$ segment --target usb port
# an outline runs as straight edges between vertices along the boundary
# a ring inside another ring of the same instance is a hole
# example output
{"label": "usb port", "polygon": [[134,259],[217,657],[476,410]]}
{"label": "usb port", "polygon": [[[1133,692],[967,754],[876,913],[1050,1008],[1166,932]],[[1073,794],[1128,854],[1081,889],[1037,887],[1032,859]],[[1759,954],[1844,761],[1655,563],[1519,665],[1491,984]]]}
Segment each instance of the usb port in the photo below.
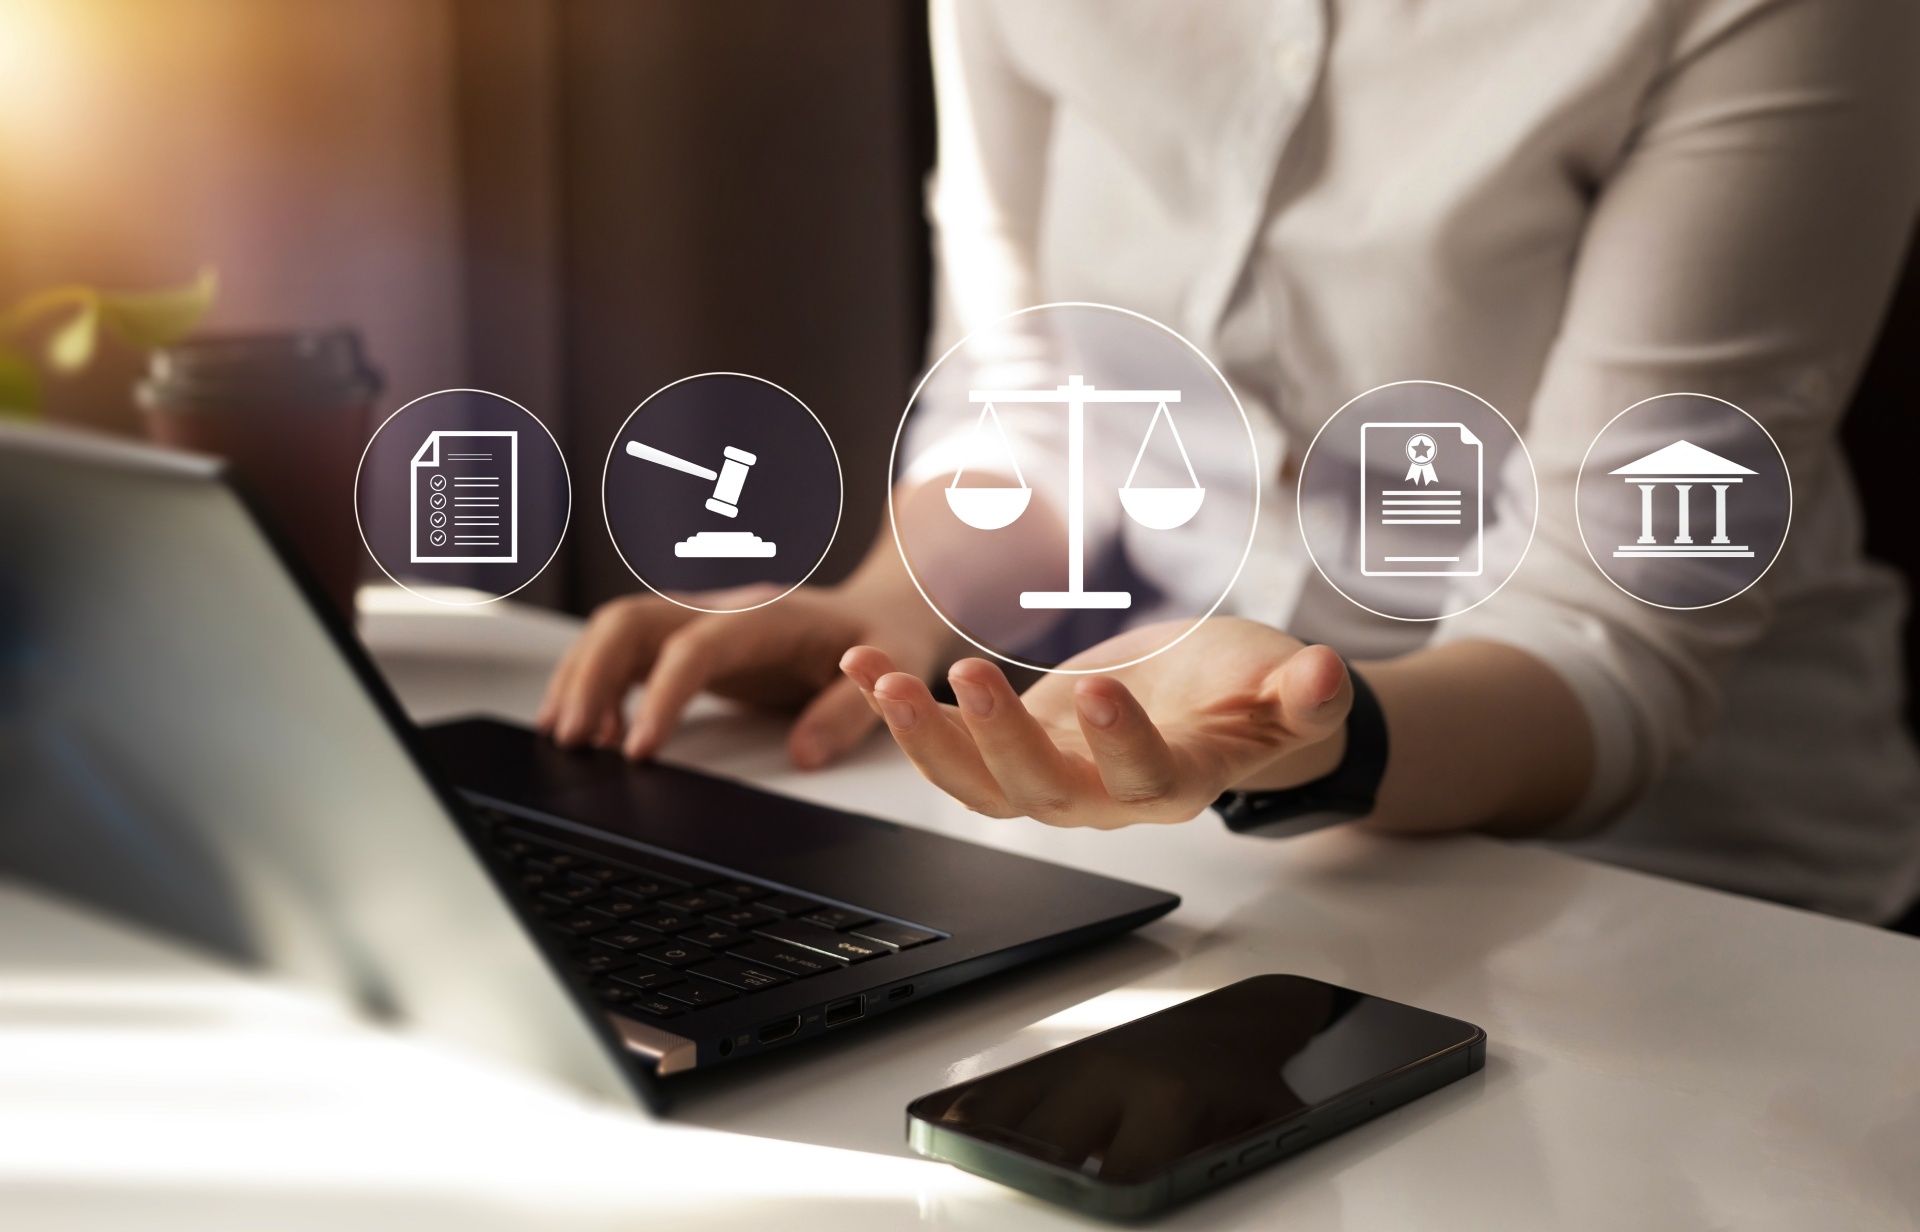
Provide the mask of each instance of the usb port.
{"label": "usb port", "polygon": [[763,1044],[775,1042],[791,1037],[797,1032],[801,1024],[801,1018],[797,1014],[788,1018],[769,1023],[761,1027],[757,1034],[758,1041]]}
{"label": "usb port", "polygon": [[911,983],[891,988],[886,996],[889,1001],[900,1001],[912,996],[914,992],[914,987]]}
{"label": "usb port", "polygon": [[824,1011],[824,1025],[830,1028],[864,1017],[865,1007],[865,995],[856,996],[828,1004]]}

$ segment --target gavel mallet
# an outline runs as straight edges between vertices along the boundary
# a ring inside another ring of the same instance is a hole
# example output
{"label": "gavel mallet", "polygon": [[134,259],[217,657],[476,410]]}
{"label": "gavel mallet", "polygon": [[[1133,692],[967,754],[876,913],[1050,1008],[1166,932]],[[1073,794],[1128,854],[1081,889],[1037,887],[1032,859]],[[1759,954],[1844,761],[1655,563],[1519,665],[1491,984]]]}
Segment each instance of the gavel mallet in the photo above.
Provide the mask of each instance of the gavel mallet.
{"label": "gavel mallet", "polygon": [[737,505],[749,468],[757,462],[756,455],[729,445],[723,451],[725,458],[722,469],[718,472],[639,442],[631,441],[624,446],[627,454],[708,480],[717,480],[713,495],[704,503],[709,510],[731,518],[738,515]]}

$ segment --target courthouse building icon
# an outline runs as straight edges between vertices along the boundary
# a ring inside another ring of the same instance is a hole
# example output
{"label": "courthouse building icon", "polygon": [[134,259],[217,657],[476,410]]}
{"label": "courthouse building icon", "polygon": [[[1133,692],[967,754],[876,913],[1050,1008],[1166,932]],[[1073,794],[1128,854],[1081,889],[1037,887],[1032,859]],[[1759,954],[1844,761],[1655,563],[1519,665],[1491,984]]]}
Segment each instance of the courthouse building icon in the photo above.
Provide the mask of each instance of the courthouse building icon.
{"label": "courthouse building icon", "polygon": [[[1727,531],[1728,491],[1756,472],[1682,439],[1610,472],[1640,490],[1641,532],[1635,543],[1621,546],[1613,553],[1614,557],[1751,558],[1756,554],[1749,546],[1731,544]],[[1656,489],[1671,484],[1677,499],[1677,532],[1670,542],[1659,542],[1654,534]],[[1710,487],[1713,492],[1713,533],[1704,543],[1695,541],[1692,499],[1694,487]]]}

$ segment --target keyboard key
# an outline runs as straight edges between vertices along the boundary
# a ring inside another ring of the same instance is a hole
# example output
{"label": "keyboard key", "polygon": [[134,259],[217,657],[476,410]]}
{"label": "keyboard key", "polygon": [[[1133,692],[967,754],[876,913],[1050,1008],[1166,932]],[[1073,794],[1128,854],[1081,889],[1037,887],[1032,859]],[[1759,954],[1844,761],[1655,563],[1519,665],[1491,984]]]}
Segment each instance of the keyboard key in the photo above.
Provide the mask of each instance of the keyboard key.
{"label": "keyboard key", "polygon": [[657,945],[640,952],[642,957],[668,967],[678,969],[708,960],[714,956],[713,951],[700,946],[675,940]]}
{"label": "keyboard key", "polygon": [[720,984],[701,980],[692,980],[662,990],[661,996],[696,1008],[735,999],[737,994]]}
{"label": "keyboard key", "polygon": [[722,908],[707,913],[707,918],[732,928],[750,930],[781,917],[754,905],[743,904]]}
{"label": "keyboard key", "polygon": [[746,902],[769,895],[773,892],[771,888],[750,882],[736,880],[719,882],[713,889],[739,902]]}
{"label": "keyboard key", "polygon": [[506,837],[496,840],[494,845],[496,850],[510,859],[521,859],[532,855],[541,850],[537,845],[527,840],[514,837]]}
{"label": "keyboard key", "polygon": [[731,955],[725,955],[689,970],[691,974],[718,981],[744,991],[754,991],[790,982],[790,977],[768,967],[753,965],[739,960]]}
{"label": "keyboard key", "polygon": [[643,901],[647,901],[683,891],[689,888],[679,881],[650,874],[637,874],[631,879],[613,888],[613,892]]}
{"label": "keyboard key", "polygon": [[636,960],[609,948],[589,947],[575,951],[572,956],[574,963],[590,975],[604,975],[634,964]]}
{"label": "keyboard key", "polygon": [[639,989],[607,980],[601,980],[594,983],[593,991],[602,1002],[617,1007],[622,1007],[631,1002],[651,995]]}
{"label": "keyboard key", "polygon": [[810,922],[835,931],[843,931],[868,922],[874,918],[870,915],[859,911],[836,907],[822,907],[805,914],[802,918]]}
{"label": "keyboard key", "polygon": [[640,871],[678,881],[689,887],[700,888],[714,885],[724,879],[723,875],[688,864],[648,854],[637,854],[633,862],[633,867]]}
{"label": "keyboard key", "polygon": [[660,990],[682,982],[683,977],[674,971],[649,965],[635,963],[611,977],[613,981],[638,991],[649,992]]}
{"label": "keyboard key", "polygon": [[844,961],[802,947],[785,945],[759,938],[731,951],[728,956],[780,971],[797,979],[842,969],[847,965]]}
{"label": "keyboard key", "polygon": [[637,1011],[644,1015],[657,1018],[670,1018],[684,1012],[685,1007],[660,995],[660,994],[637,994],[619,1007],[624,1011]]}
{"label": "keyboard key", "polygon": [[553,881],[539,891],[546,900],[572,906],[582,906],[599,898],[603,892],[595,886],[574,882]]}
{"label": "keyboard key", "polygon": [[939,939],[938,934],[926,930],[886,921],[873,921],[850,930],[855,936],[866,940],[877,941],[894,949],[903,950]]}
{"label": "keyboard key", "polygon": [[608,865],[593,864],[572,870],[569,875],[575,879],[598,888],[607,888],[630,879],[633,875],[621,869]]}
{"label": "keyboard key", "polygon": [[749,939],[746,935],[723,926],[708,924],[702,924],[678,934],[678,939],[706,946],[712,949],[720,950],[745,943]]}
{"label": "keyboard key", "polygon": [[757,930],[761,935],[798,945],[856,963],[879,957],[892,951],[877,942],[863,941],[856,937],[835,933],[806,922],[794,920],[785,920],[763,926]]}
{"label": "keyboard key", "polygon": [[817,909],[823,906],[818,901],[791,894],[777,894],[758,900],[756,905],[768,910],[787,916],[800,916]]}
{"label": "keyboard key", "polygon": [[661,906],[694,914],[703,914],[731,904],[725,896],[709,891],[694,891],[663,900]]}
{"label": "keyboard key", "polygon": [[660,943],[660,935],[649,930],[624,924],[598,933],[593,936],[594,943],[628,953],[643,951]]}
{"label": "keyboard key", "polygon": [[537,892],[549,886],[561,883],[561,875],[534,871],[522,871],[515,876],[520,885],[530,891]]}
{"label": "keyboard key", "polygon": [[691,915],[676,911],[657,911],[634,918],[634,923],[659,933],[671,935],[699,925],[703,922]]}
{"label": "keyboard key", "polygon": [[568,852],[548,850],[531,857],[525,862],[527,867],[541,872],[565,872],[584,865],[588,862],[585,857]]}
{"label": "keyboard key", "polygon": [[573,936],[586,936],[594,934],[609,927],[610,921],[586,911],[570,910],[557,915],[545,918],[548,926],[566,935]]}
{"label": "keyboard key", "polygon": [[587,909],[593,913],[606,916],[609,920],[617,922],[627,922],[647,913],[647,905],[632,899],[619,898],[608,895],[589,905]]}

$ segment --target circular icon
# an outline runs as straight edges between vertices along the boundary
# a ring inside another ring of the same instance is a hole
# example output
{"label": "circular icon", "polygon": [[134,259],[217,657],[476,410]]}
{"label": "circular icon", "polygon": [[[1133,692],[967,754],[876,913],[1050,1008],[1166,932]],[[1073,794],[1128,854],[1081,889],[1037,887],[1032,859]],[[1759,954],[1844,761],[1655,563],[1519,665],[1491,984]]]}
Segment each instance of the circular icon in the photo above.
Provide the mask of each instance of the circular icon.
{"label": "circular icon", "polygon": [[[785,596],[811,576],[833,543],[841,516],[844,486],[837,452],[823,424],[799,398],[772,382],[745,374],[717,372],[683,378],[652,394],[631,413],[615,435],[603,471],[603,513],[617,552],[638,580],[665,599],[700,612],[750,611]],[[777,593],[756,589],[737,596],[724,591],[772,583]]]}
{"label": "circular icon", "polygon": [[428,600],[458,606],[489,602],[520,590],[541,573],[557,552],[570,518],[571,489],[565,460],[554,437],[534,414],[508,398],[482,390],[452,389],[425,395],[402,406],[378,426],[363,453],[355,481],[355,514],[364,544],[388,578]]}
{"label": "circular icon", "polygon": [[1470,392],[1439,382],[1409,381],[1377,387],[1346,403],[1319,429],[1301,464],[1298,487],[1299,525],[1309,554],[1325,580],[1354,604],[1378,615],[1405,621],[1431,621],[1464,612],[1494,594],[1517,569],[1531,542],[1537,517],[1537,487],[1530,457],[1517,431],[1495,407]]}
{"label": "circular icon", "polygon": [[[968,336],[945,353],[922,379],[902,418],[894,443],[890,510],[897,547],[919,592],[952,629],[976,648],[1011,664],[1043,671],[1100,672],[1143,661],[1181,641],[1220,605],[1248,557],[1258,512],[1260,469],[1253,429],[1228,383],[1205,356],[1176,332],[1137,313],[1098,304],[1057,303],[1016,312]],[[1150,625],[1157,627],[1105,645],[1112,637]]]}
{"label": "circular icon", "polygon": [[1584,457],[1576,484],[1576,512],[1582,541],[1596,566],[1618,589],[1650,605],[1679,611],[1716,606],[1745,592],[1766,573],[1783,549],[1792,518],[1792,487],[1784,456],[1764,426],[1736,405],[1708,395],[1677,393],[1649,398],[1617,414],[1600,432]]}

